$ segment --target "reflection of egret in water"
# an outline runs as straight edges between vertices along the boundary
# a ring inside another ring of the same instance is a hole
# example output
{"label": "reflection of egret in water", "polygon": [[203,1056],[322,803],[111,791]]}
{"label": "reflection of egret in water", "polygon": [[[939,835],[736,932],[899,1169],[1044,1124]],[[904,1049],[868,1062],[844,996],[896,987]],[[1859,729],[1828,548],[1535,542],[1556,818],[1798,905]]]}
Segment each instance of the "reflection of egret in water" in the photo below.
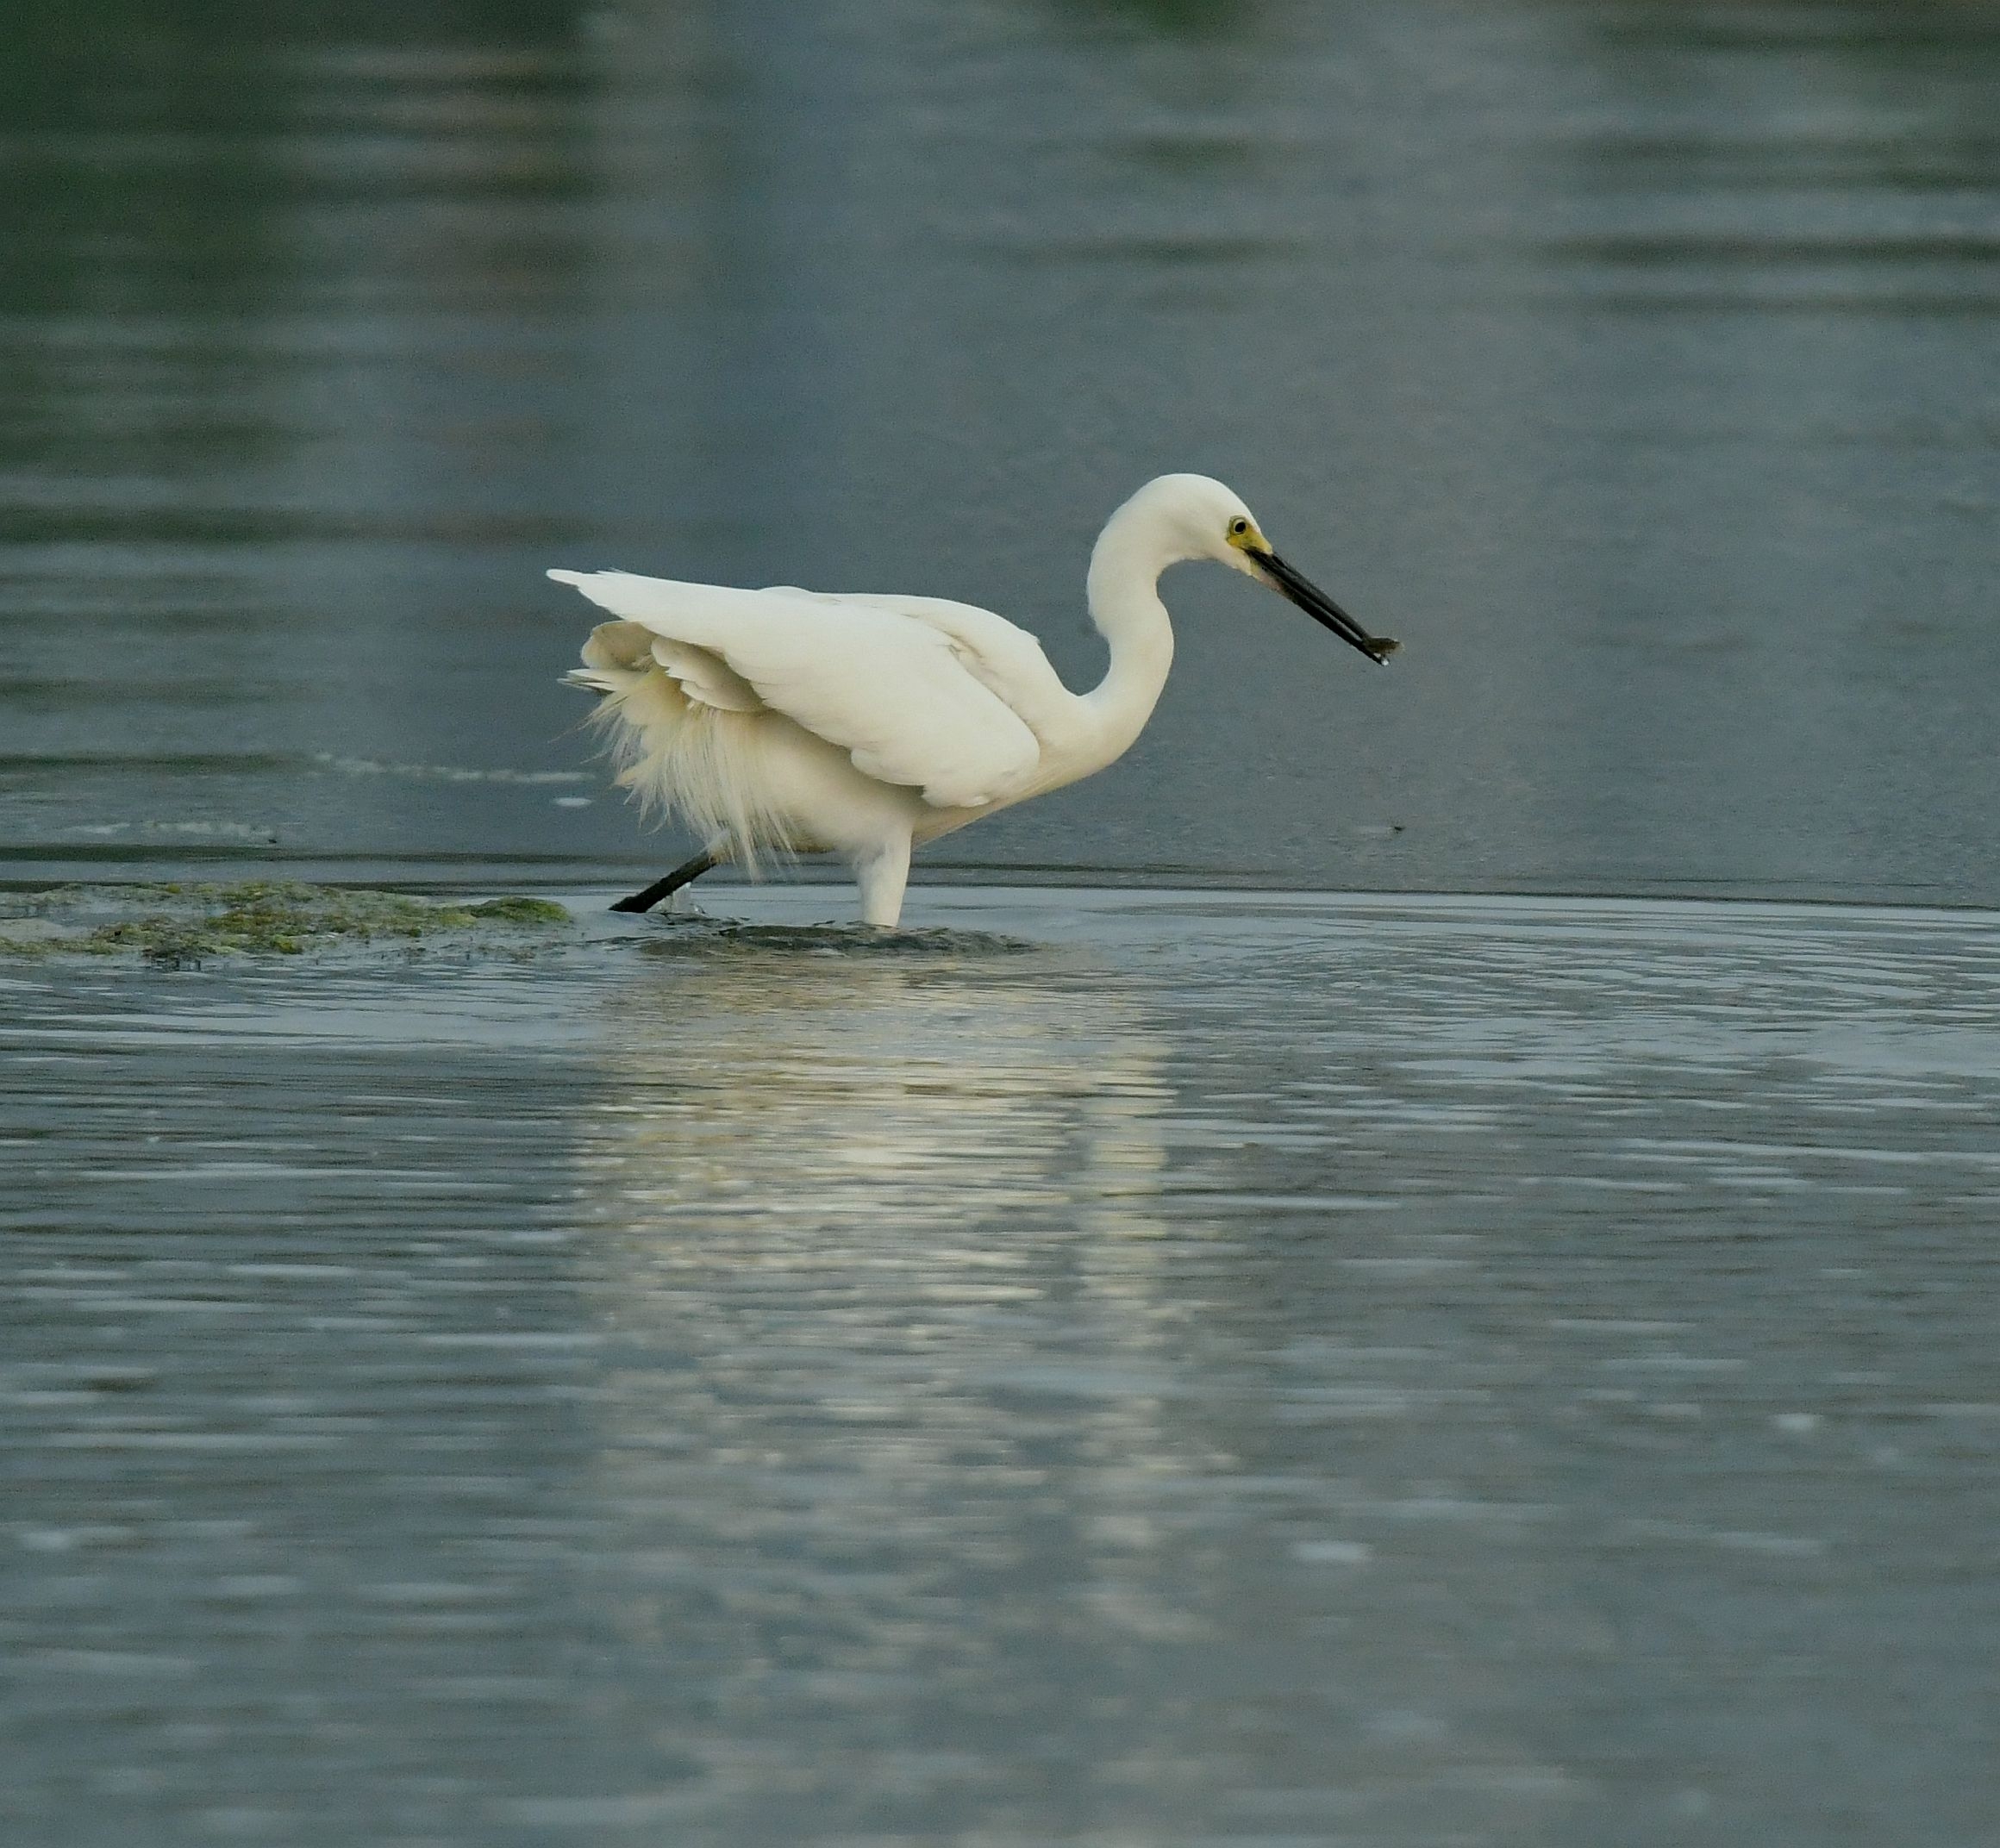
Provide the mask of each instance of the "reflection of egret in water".
{"label": "reflection of egret in water", "polygon": [[[609,1289],[604,1326],[630,1352],[603,1405],[605,1489],[643,1582],[622,1587],[621,1626],[672,1677],[664,1698],[688,1702],[675,1736],[708,1767],[718,1799],[811,1758],[815,1728],[872,1711],[897,1747],[883,1776],[926,1787],[986,1746],[988,1724],[1055,1683],[1087,1689],[1117,1643],[1187,1634],[1186,1601],[1148,1576],[1146,1507],[1161,1473],[1195,1466],[1171,1451],[1161,1414],[1172,1384],[1160,1333],[1175,1315],[1153,1211],[1165,1158],[1164,1041],[1097,974],[1046,954],[903,957],[768,952],[655,960],[606,1010],[605,1093],[579,1120],[578,1183]],[[1078,1621],[1051,1624],[1050,1596]]]}
{"label": "reflection of egret in water", "polygon": [[[616,1078],[594,1116],[592,1162],[616,1177],[615,1213],[648,1233],[719,1217],[752,1219],[762,1263],[801,1240],[816,1265],[884,1234],[928,1234],[916,1253],[958,1244],[976,1225],[1023,1210],[1067,1214],[1070,1227],[1110,1228],[1134,1192],[1143,1197],[1162,1158],[1158,1136],[1147,1132],[1164,1098],[1159,1040],[1078,971],[1052,981],[1046,959],[993,949],[972,958],[811,952],[772,954],[720,944],[721,954],[658,958],[652,983],[621,989],[617,1037],[607,1064]],[[711,1233],[680,1255],[729,1265],[749,1254],[718,1247]]]}

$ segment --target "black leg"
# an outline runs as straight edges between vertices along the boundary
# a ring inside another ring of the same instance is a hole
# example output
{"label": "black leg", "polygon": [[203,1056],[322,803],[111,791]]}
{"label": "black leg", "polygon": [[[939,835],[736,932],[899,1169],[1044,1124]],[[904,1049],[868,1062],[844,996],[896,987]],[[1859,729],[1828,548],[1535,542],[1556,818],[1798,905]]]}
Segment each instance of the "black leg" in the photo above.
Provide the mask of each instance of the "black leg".
{"label": "black leg", "polygon": [[704,851],[645,889],[616,902],[609,908],[614,912],[645,913],[665,900],[676,891],[696,880],[719,864],[715,857]]}

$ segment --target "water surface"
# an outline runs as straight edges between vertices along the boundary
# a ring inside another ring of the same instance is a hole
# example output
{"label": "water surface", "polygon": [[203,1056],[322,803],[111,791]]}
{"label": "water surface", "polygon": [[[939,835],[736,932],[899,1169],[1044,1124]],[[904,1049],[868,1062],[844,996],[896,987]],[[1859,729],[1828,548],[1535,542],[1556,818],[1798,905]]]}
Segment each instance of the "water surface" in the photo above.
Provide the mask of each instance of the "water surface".
{"label": "water surface", "polygon": [[589,615],[542,568],[612,564],[688,578],[961,595],[1035,627],[1075,683],[1099,670],[1079,597],[1088,543],[1109,508],[1153,471],[1194,466],[1237,484],[1288,553],[1406,652],[1378,673],[1251,586],[1195,569],[1169,579],[1182,656],[1156,724],[1119,771],[950,842],[961,864],[1312,887],[1797,895],[2000,903],[1993,578],[2000,310],[2000,9],[1971,3],[1114,3],[1114,0],[652,4],[135,8],[80,0],[20,23],[0,87],[7,265],[1,278],[0,851],[22,877],[239,860],[359,877],[581,877],[651,859],[573,728],[581,707],[555,685]]}
{"label": "water surface", "polygon": [[609,920],[525,962],[384,951],[374,964],[9,972],[0,1096],[9,1286],[0,1300],[7,1839],[28,1848],[122,1843],[1971,1843],[1988,1822],[2000,1395],[1991,1233],[2000,1207],[2000,935],[1973,915],[1729,906],[1278,899],[973,890],[922,901],[900,944],[809,929],[826,894],[759,898],[748,933]]}
{"label": "water surface", "polygon": [[[0,75],[0,871],[11,882],[255,875],[591,892],[568,937],[182,966],[10,957],[0,969],[1,1838],[16,1845],[1076,1845],[1970,1844],[1990,1835],[2000,1387],[1991,1244],[2000,1195],[2000,759],[1995,753],[2000,8],[1964,3],[911,0],[158,8],[75,0],[14,20]],[[547,565],[963,596],[1028,622],[1074,684],[1099,669],[1079,590],[1097,525],[1146,476],[1192,466],[1239,486],[1288,553],[1405,651],[1382,673],[1222,572],[1170,578],[1181,655],[1153,727],[1113,773],[953,838],[891,945],[817,928],[844,896],[703,889],[748,929],[606,920],[598,908],[685,850],[637,833],[556,684],[588,618]],[[1609,895],[1599,900],[1302,896],[1355,890]]]}

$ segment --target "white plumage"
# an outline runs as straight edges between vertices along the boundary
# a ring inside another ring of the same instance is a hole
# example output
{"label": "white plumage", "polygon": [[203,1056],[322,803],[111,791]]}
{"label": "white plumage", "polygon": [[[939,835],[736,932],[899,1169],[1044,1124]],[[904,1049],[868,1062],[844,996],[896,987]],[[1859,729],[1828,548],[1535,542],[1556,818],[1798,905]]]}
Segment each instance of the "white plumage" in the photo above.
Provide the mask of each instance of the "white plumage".
{"label": "white plumage", "polygon": [[603,696],[597,716],[611,729],[620,780],[648,807],[669,810],[706,842],[706,860],[734,859],[755,873],[761,853],[827,851],[845,856],[857,874],[865,921],[891,927],[899,919],[911,847],[1027,797],[1062,786],[1111,763],[1138,737],[1158,698],[1172,659],[1172,629],[1154,586],[1166,566],[1185,559],[1215,558],[1280,590],[1335,633],[1380,661],[1396,644],[1368,634],[1273,555],[1244,504],[1222,484],[1197,475],[1171,475],[1152,481],[1113,515],[1094,548],[1088,584],[1090,613],[1110,646],[1109,671],[1096,690],[1078,696],[1063,686],[1034,638],[991,611],[918,596],[828,595],[783,587],[758,590],[661,580],[619,571],[549,571],[618,618],[594,628],[568,681]]}

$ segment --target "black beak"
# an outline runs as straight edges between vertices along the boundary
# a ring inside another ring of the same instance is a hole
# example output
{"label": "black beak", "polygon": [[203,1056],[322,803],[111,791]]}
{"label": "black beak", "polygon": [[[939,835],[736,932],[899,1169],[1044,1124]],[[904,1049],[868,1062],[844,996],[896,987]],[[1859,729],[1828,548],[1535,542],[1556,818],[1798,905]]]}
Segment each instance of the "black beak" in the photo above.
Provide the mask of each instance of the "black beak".
{"label": "black beak", "polygon": [[1247,553],[1276,589],[1318,622],[1380,665],[1400,646],[1394,639],[1371,635],[1328,596],[1273,553],[1267,552]]}

